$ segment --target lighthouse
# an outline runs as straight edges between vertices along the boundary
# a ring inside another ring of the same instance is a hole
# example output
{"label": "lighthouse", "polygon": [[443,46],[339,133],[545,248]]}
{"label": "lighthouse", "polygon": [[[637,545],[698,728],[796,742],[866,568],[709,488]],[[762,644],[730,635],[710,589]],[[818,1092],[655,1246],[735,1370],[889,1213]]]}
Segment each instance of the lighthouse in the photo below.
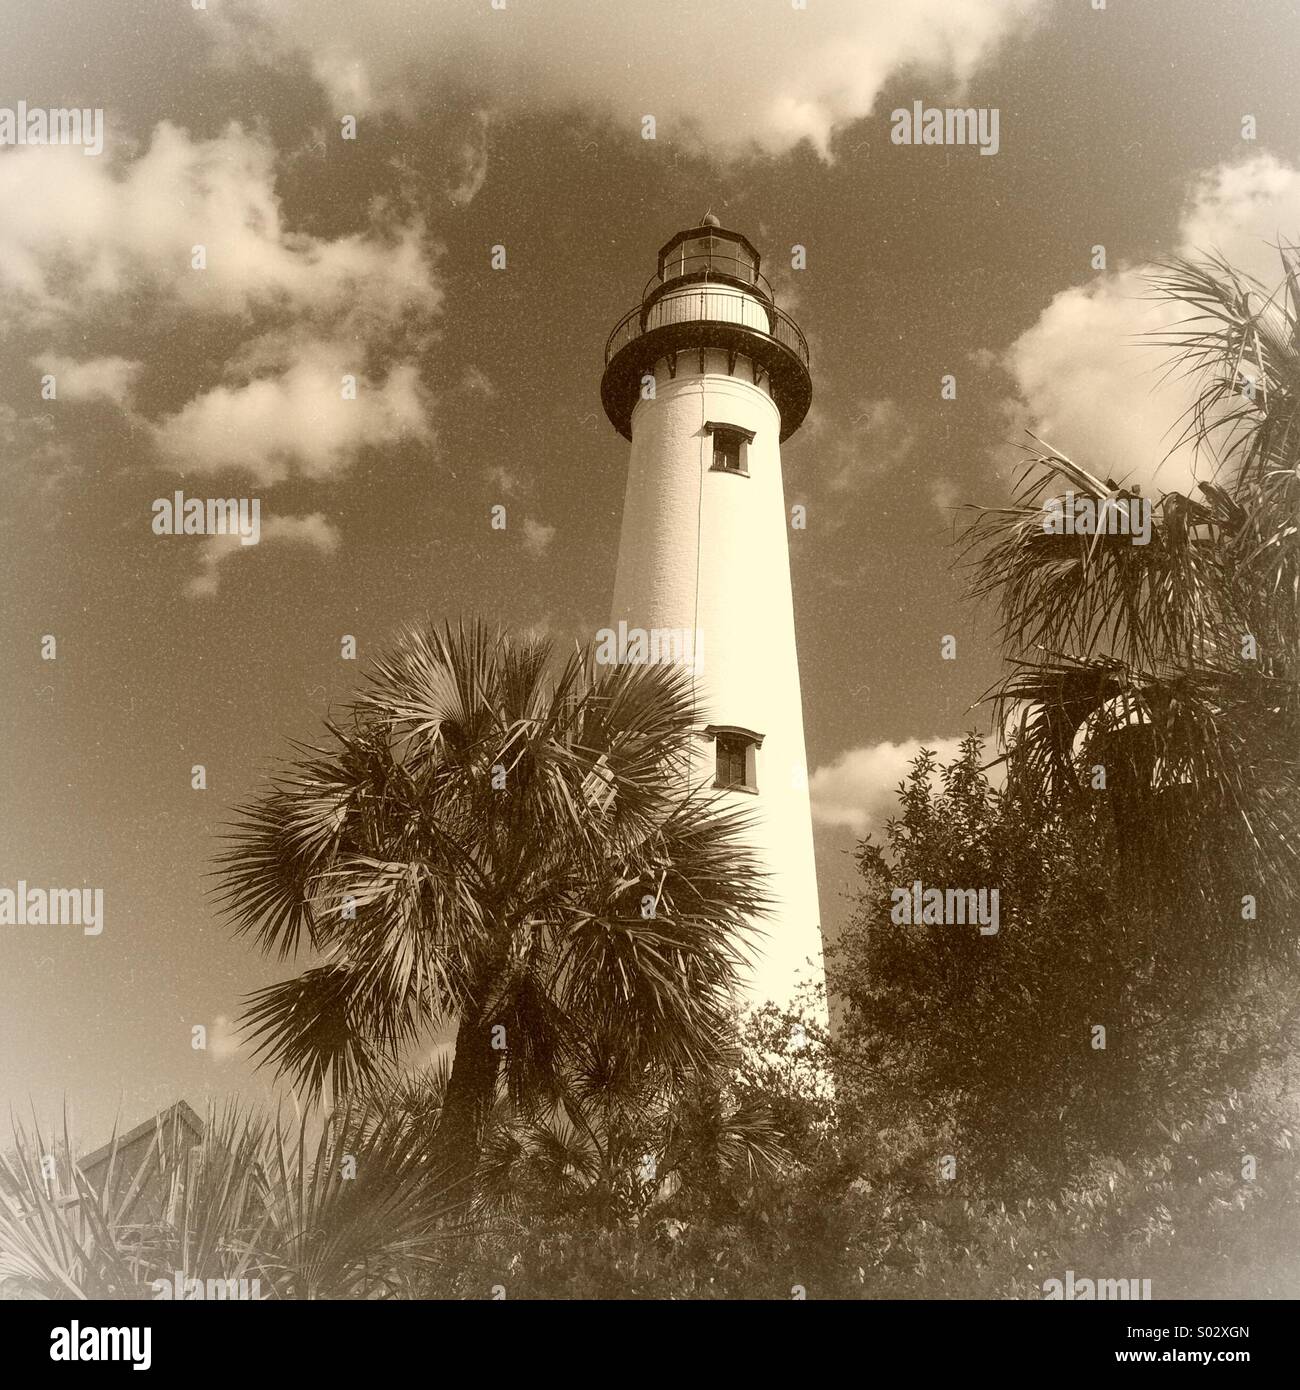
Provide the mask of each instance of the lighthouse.
{"label": "lighthouse", "polygon": [[752,812],[751,843],[766,871],[770,911],[759,920],[754,964],[745,988],[749,1003],[791,1003],[799,980],[820,981],[822,948],[788,549],[792,516],[784,496],[780,444],[798,429],[811,403],[808,343],[794,321],[778,307],[754,245],[707,214],[699,225],[677,233],[663,247],[639,302],[616,326],[606,344],[601,400],[612,425],[631,444],[611,618],[613,631],[643,634],[642,643],[690,654],[699,720],[691,775]]}

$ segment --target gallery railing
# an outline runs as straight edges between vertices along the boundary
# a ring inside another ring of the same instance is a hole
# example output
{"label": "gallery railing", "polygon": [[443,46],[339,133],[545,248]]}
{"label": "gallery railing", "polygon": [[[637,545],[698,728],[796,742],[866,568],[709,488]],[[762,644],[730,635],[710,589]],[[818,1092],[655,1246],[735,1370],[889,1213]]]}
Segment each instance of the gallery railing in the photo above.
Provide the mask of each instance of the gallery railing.
{"label": "gallery railing", "polygon": [[649,305],[642,303],[624,315],[608,338],[605,351],[605,364],[627,345],[655,329],[671,323],[708,322],[731,324],[772,339],[794,354],[807,369],[809,362],[809,351],[805,336],[791,317],[774,305],[761,303],[743,291],[718,284],[709,284],[696,289],[669,292]]}

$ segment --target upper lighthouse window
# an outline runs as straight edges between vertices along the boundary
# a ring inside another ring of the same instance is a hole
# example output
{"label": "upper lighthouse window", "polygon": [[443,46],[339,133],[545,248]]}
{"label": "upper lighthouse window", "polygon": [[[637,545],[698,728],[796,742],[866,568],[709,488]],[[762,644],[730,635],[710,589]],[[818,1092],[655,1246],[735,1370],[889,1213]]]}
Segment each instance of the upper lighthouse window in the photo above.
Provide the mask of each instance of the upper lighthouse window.
{"label": "upper lighthouse window", "polygon": [[748,476],[748,446],[754,437],[754,432],[740,428],[710,421],[704,426],[712,438],[713,452],[711,470],[729,472]]}

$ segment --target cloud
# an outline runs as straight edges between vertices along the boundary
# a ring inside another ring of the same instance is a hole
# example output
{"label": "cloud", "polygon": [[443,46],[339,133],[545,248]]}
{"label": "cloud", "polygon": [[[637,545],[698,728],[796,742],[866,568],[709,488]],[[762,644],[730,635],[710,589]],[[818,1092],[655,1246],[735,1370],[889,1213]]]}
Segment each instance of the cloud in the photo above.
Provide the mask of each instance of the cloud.
{"label": "cloud", "polygon": [[[330,321],[345,316],[360,326],[394,323],[410,312],[433,312],[442,300],[419,224],[379,226],[329,240],[287,227],[275,183],[276,154],[269,143],[232,122],[219,137],[195,141],[182,129],[162,121],[145,152],[132,161],[73,159],[79,150],[55,146],[17,148],[0,160],[0,204],[7,210],[0,224],[0,321],[80,321],[92,307],[147,291],[194,310],[240,316],[260,312]],[[195,247],[202,247],[203,269],[194,268]]]}
{"label": "cloud", "polygon": [[1236,267],[1271,285],[1279,278],[1279,265],[1274,245],[1279,241],[1294,242],[1300,229],[1300,171],[1270,155],[1261,155],[1235,164],[1224,164],[1200,176],[1181,224],[1181,243],[1184,253],[1221,250]]}
{"label": "cloud", "polygon": [[[1186,316],[1186,309],[1150,300],[1149,266],[1126,266],[1099,274],[1090,284],[1060,292],[1006,354],[1005,364],[1015,380],[1022,406],[1034,432],[1093,472],[1164,489],[1184,489],[1203,472],[1185,447],[1169,456],[1197,390],[1194,379],[1165,376],[1170,353],[1143,338]],[[1280,265],[1270,243],[1295,238],[1300,229],[1300,172],[1267,154],[1206,172],[1196,180],[1178,228],[1176,253],[1197,259],[1217,250],[1239,269],[1254,275],[1271,288],[1280,278]]]}
{"label": "cloud", "polygon": [[524,545],[533,555],[541,555],[550,544],[556,533],[556,528],[529,517],[525,519],[523,524],[524,536]]}
{"label": "cloud", "polygon": [[[228,354],[220,381],[159,420],[139,419],[167,462],[183,470],[242,469],[264,482],[278,481],[297,468],[311,476],[336,475],[366,447],[431,438],[430,401],[418,369],[444,295],[434,269],[437,253],[418,219],[400,222],[380,212],[363,231],[326,239],[296,230],[287,223],[276,186],[276,153],[265,140],[232,123],[215,139],[194,140],[183,130],[163,121],[142,154],[130,160],[72,160],[62,147],[27,147],[5,154],[0,170],[0,326],[81,333],[88,319],[127,326],[144,309],[165,308],[177,317],[216,316],[244,332],[243,342]],[[139,365],[117,357],[79,363],[52,353],[35,360],[66,372],[71,399],[111,398],[125,404]],[[356,400],[343,399],[342,377],[357,379]]]}
{"label": "cloud", "polygon": [[45,353],[32,358],[32,362],[42,373],[54,375],[56,398],[65,401],[84,401],[103,399],[122,405],[128,404],[132,384],[143,363],[116,356],[107,356],[79,361],[53,353]]}
{"label": "cloud", "polygon": [[[400,365],[378,381],[359,376],[341,344],[303,344],[291,365],[282,372],[208,390],[156,426],[154,440],[162,456],[181,470],[203,472],[240,468],[267,484],[284,479],[294,467],[315,478],[341,471],[361,448],[383,446],[407,438],[430,439],[426,393],[413,364]],[[357,377],[355,399],[344,398],[344,376]]]}
{"label": "cloud", "polygon": [[273,541],[287,541],[309,544],[324,553],[333,553],[341,539],[338,531],[321,512],[300,516],[276,516],[268,519],[262,529],[263,538]]}
{"label": "cloud", "polygon": [[260,541],[256,547],[242,544],[240,537],[234,534],[208,537],[201,542],[199,559],[201,572],[189,581],[185,592],[192,597],[212,597],[218,590],[222,565],[232,557],[266,545],[284,543],[305,545],[324,555],[334,554],[341,540],[340,533],[321,512],[300,516],[275,516],[262,521]]}
{"label": "cloud", "polygon": [[[964,85],[1000,44],[1046,6],[1045,0],[814,0],[803,10],[785,1],[761,6],[725,0],[701,6],[691,0],[664,0],[652,5],[592,4],[587,0],[522,1],[502,9],[439,0],[255,0],[265,35],[257,44],[304,52],[339,115],[408,107],[415,92],[438,96],[454,85],[515,111],[583,106],[635,137],[645,114],[655,115],[659,139],[684,139],[724,154],[783,153],[805,139],[824,156],[837,130],[871,113],[884,84],[905,70],[916,74],[918,98],[951,77]],[[226,41],[246,50],[251,39],[242,13],[224,19]],[[477,191],[474,175],[463,186]]]}
{"label": "cloud", "polygon": [[816,823],[825,826],[847,828],[860,838],[870,830],[880,830],[889,818],[899,814],[897,787],[907,776],[911,764],[923,746],[935,753],[941,765],[950,761],[958,754],[961,737],[933,737],[895,743],[887,741],[846,751],[831,763],[815,770],[809,782],[813,816]]}

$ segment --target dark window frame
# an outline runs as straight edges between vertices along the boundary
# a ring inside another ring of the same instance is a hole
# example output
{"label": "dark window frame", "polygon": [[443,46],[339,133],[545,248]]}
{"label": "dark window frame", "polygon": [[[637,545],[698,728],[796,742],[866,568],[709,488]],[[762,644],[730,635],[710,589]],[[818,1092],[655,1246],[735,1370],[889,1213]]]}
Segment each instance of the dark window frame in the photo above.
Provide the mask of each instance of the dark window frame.
{"label": "dark window frame", "polygon": [[[757,432],[723,422],[707,421],[704,429],[713,439],[713,454],[710,471],[723,472],[736,476],[749,477],[747,450]],[[719,462],[719,443],[722,439],[734,443],[736,462],[735,466]]]}
{"label": "dark window frame", "polygon": [[[714,789],[743,792],[757,795],[759,791],[757,780],[757,753],[763,744],[764,735],[739,726],[722,726],[708,725],[703,732],[705,737],[712,740],[715,746]],[[735,780],[738,759],[743,780]]]}

